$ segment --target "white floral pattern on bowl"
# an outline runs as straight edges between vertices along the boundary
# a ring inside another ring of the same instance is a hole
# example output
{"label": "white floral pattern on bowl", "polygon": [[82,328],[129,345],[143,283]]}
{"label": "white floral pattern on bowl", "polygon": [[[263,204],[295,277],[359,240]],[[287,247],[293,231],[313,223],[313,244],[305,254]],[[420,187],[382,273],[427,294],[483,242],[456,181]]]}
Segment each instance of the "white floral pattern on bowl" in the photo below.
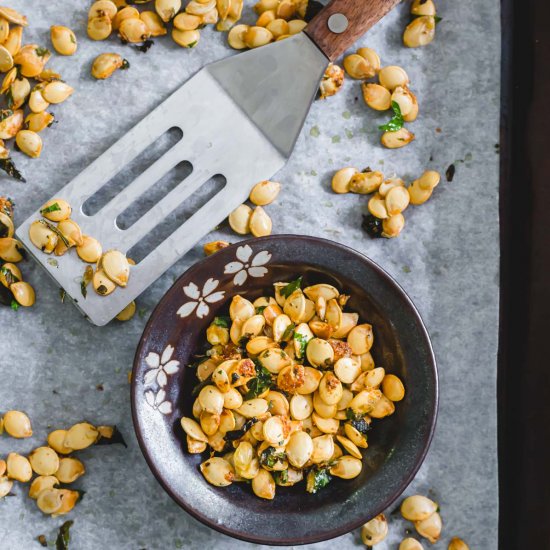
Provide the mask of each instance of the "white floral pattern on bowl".
{"label": "white floral pattern on bowl", "polygon": [[191,283],[183,288],[184,293],[193,300],[185,303],[178,309],[177,314],[183,318],[187,317],[194,312],[199,319],[204,318],[209,312],[209,304],[217,302],[223,299],[225,295],[225,291],[213,292],[219,286],[219,281],[210,277],[204,284],[201,292],[195,283]]}
{"label": "white floral pattern on bowl", "polygon": [[236,256],[239,261],[231,262],[225,265],[224,274],[235,274],[233,280],[234,286],[242,286],[246,281],[249,275],[252,277],[263,277],[269,271],[263,266],[271,260],[271,254],[265,250],[260,251],[251,259],[253,251],[249,245],[244,245],[237,248]]}
{"label": "white floral pattern on bowl", "polygon": [[156,394],[152,389],[144,391],[144,396],[147,403],[154,409],[166,415],[171,413],[173,409],[170,401],[166,400],[166,392],[164,388],[168,382],[168,376],[175,374],[179,370],[180,362],[172,358],[174,351],[174,347],[168,344],[161,355],[155,352],[149,352],[145,359],[145,363],[152,368],[144,373],[144,385],[149,386],[156,382],[159,388]]}
{"label": "white floral pattern on bowl", "polygon": [[145,358],[146,363],[151,369],[144,374],[144,383],[148,386],[154,383],[155,379],[158,385],[162,388],[167,384],[168,376],[176,373],[179,369],[180,362],[172,359],[174,347],[168,344],[161,356],[154,352],[150,352]]}

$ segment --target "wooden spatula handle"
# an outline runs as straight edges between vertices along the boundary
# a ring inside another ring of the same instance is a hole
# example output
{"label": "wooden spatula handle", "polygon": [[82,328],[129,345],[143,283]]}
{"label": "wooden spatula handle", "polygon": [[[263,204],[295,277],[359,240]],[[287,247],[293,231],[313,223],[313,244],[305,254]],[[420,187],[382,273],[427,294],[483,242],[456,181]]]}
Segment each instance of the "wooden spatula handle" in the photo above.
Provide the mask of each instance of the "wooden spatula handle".
{"label": "wooden spatula handle", "polygon": [[312,19],[304,30],[332,62],[340,55],[397,4],[401,0],[332,0],[319,14]]}

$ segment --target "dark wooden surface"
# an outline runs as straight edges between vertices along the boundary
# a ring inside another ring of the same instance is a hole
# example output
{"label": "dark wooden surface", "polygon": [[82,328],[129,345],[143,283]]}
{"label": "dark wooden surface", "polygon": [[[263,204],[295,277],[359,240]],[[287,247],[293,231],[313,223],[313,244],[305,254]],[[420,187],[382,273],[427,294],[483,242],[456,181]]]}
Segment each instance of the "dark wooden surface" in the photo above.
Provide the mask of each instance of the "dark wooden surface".
{"label": "dark wooden surface", "polygon": [[[333,0],[330,4],[311,20],[305,31],[315,42],[331,61],[338,57],[401,0]],[[336,13],[343,13],[347,18],[350,24],[343,34],[336,34],[330,31],[327,23],[330,16]]]}
{"label": "dark wooden surface", "polygon": [[548,101],[550,97],[550,3],[545,0],[502,0],[503,48],[503,75],[501,161],[501,226],[502,248],[501,271],[501,314],[499,370],[499,456],[500,506],[499,549],[504,550],[549,550],[550,543],[550,258],[550,110]]}

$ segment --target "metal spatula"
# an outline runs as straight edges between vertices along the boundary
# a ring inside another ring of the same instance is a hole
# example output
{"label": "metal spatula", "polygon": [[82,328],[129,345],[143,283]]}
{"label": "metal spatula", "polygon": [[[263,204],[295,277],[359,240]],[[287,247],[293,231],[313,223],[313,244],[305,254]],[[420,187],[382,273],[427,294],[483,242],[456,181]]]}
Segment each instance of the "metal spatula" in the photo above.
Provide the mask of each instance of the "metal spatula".
{"label": "metal spatula", "polygon": [[[327,65],[390,10],[400,0],[334,0],[309,23],[304,32],[282,41],[217,62],[205,67],[55,195],[68,201],[74,209],[72,217],[80,226],[84,234],[93,236],[102,243],[104,251],[113,248],[125,253],[152,230],[212,176],[220,174],[227,178],[225,187],[132,269],[128,286],[104,298],[91,291],[83,298],[80,283],[85,266],[73,251],[59,258],[57,268],[48,256],[35,248],[28,238],[28,226],[41,216],[38,210],[18,228],[17,235],[31,254],[65,290],[84,314],[96,325],[105,325],[190,249],[201,237],[224,219],[232,210],[245,201],[252,186],[257,182],[269,178],[285,164],[292,151]],[[180,127],[183,138],[93,216],[84,215],[82,205],[146,148],[172,127]],[[192,163],[192,173],[130,227],[124,230],[117,226],[117,217],[176,165],[184,160]]]}

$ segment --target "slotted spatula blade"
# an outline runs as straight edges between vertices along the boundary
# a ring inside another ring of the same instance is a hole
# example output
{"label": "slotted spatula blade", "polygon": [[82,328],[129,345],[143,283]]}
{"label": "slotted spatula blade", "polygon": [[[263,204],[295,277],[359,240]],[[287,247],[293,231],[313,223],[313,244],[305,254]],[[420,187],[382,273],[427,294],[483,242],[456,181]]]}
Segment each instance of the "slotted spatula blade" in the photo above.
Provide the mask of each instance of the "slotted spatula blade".
{"label": "slotted spatula blade", "polygon": [[[223,175],[226,180],[225,186],[156,248],[132,268],[128,285],[104,298],[90,290],[85,298],[80,289],[85,265],[72,250],[54,262],[31,243],[28,234],[30,224],[41,217],[38,209],[18,228],[17,235],[30,253],[58,283],[86,316],[96,325],[105,325],[181,257],[205,234],[222,221],[232,210],[245,201],[252,186],[257,182],[269,178],[283,166],[290,155],[329,61],[389,10],[399,0],[363,0],[360,4],[378,7],[368,18],[353,19],[357,7],[353,0],[335,0],[308,25],[305,33],[206,66],[54,196],[69,202],[73,208],[72,218],[80,225],[84,234],[95,237],[102,243],[104,251],[114,248],[126,253],[214,175]],[[182,138],[93,216],[86,215],[81,208],[86,201],[168,130],[178,126],[184,134]],[[182,160],[192,164],[192,172],[129,228],[120,229],[116,218]],[[347,21],[347,40],[343,39],[341,19],[337,29],[331,31],[330,19],[334,17],[335,11]],[[333,37],[326,47],[326,32]]]}

